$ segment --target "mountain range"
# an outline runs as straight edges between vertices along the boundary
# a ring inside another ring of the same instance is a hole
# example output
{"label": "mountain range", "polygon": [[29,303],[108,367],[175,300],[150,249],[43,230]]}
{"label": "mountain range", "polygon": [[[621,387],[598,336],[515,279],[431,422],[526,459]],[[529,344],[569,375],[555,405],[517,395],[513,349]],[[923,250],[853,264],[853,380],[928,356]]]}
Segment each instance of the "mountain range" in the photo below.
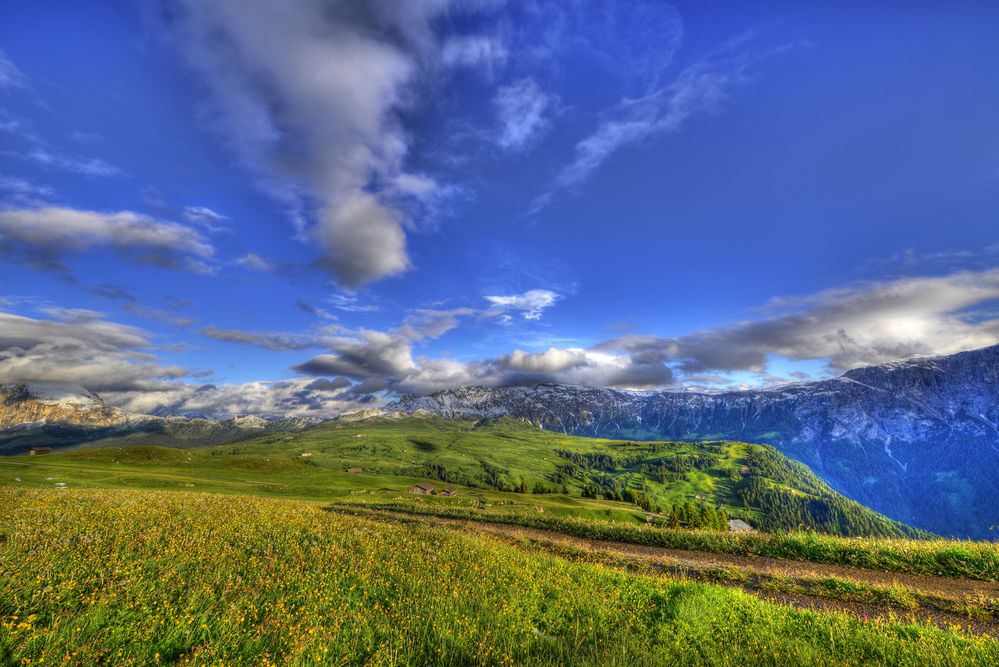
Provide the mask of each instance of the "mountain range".
{"label": "mountain range", "polygon": [[425,411],[450,419],[513,417],[543,428],[575,435],[642,440],[703,440],[726,439],[768,444],[808,466],[834,489],[892,518],[935,533],[959,537],[990,538],[999,515],[999,345],[947,356],[921,358],[856,369],[830,380],[790,384],[766,389],[709,393],[665,391],[640,392],[547,384],[506,388],[462,387],[424,396],[410,395],[386,406],[385,411]]}
{"label": "mountain range", "polygon": [[[992,530],[999,518],[999,345],[947,356],[919,358],[851,370],[834,379],[752,390],[706,393],[683,391],[634,391],[547,384],[530,387],[461,387],[423,396],[408,395],[385,406],[339,417],[341,422],[407,414],[429,414],[448,419],[491,420],[506,416],[536,427],[572,435],[632,440],[730,440],[771,445],[785,455],[807,465],[833,489],[895,520],[942,535],[988,539],[996,536]],[[0,454],[23,453],[29,446],[108,445],[150,444],[181,447],[237,442],[265,434],[306,429],[323,420],[313,418],[266,419],[250,415],[221,419],[133,414],[105,404],[97,394],[80,388],[55,385],[0,385]]]}
{"label": "mountain range", "polygon": [[30,447],[45,446],[61,447],[91,443],[103,446],[136,444],[184,447],[235,442],[265,433],[304,429],[323,420],[315,418],[301,418],[265,419],[257,416],[241,415],[221,419],[181,416],[163,416],[133,413],[106,404],[98,394],[77,386],[39,383],[0,385],[0,454],[21,453]]}

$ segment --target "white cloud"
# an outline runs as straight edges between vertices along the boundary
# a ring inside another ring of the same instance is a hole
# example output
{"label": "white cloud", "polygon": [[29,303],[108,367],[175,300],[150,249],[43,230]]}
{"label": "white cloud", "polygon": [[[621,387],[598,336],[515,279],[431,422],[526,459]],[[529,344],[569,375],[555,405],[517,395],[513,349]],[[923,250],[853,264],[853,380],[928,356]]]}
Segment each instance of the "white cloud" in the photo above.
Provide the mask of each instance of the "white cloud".
{"label": "white cloud", "polygon": [[531,354],[519,349],[513,351],[510,355],[501,358],[503,366],[516,371],[532,373],[556,373],[583,366],[588,364],[586,352],[580,348],[564,349],[551,347],[545,351]]}
{"label": "white cloud", "polygon": [[787,311],[766,318],[698,332],[674,339],[670,354],[686,370],[694,372],[706,370],[736,370],[765,371],[767,354],[777,354],[790,359],[826,359],[832,369],[840,370],[898,359],[911,355],[944,354],[991,345],[999,341],[999,320],[982,309],[999,297],[999,268],[975,272],[959,272],[944,276],[904,278],[888,281],[862,283],[849,287],[824,291],[802,298],[777,300],[770,305]]}
{"label": "white cloud", "polygon": [[235,263],[240,266],[258,271],[266,272],[274,270],[273,264],[255,253],[250,252],[244,255],[235,260]]}
{"label": "white cloud", "polygon": [[416,311],[407,317],[398,331],[411,340],[419,340],[425,338],[437,338],[459,326],[462,318],[477,315],[479,311],[469,308],[458,308],[450,310],[422,309]]}
{"label": "white cloud", "polygon": [[510,312],[520,313],[525,320],[540,320],[544,310],[555,304],[561,296],[556,293],[545,289],[535,289],[521,294],[507,295],[485,296],[486,300],[493,306],[492,312],[496,314],[506,314]]}
{"label": "white cloud", "polygon": [[145,330],[108,321],[102,313],[88,310],[47,307],[39,310],[48,318],[43,320],[0,311],[0,384],[23,382],[75,385],[100,392],[108,404],[139,413],[160,412],[221,417],[236,414],[257,414],[269,416],[331,416],[364,406],[373,399],[356,391],[354,384],[342,378],[322,380],[306,377],[275,381],[260,381],[235,384],[197,384],[181,381],[191,375],[186,369],[160,362],[152,352],[155,348],[150,334]]}
{"label": "white cloud", "polygon": [[159,363],[145,351],[151,347],[150,335],[141,329],[104,320],[102,314],[86,310],[49,308],[44,311],[51,319],[35,319],[0,311],[0,382],[52,382],[78,384],[93,388],[136,391],[152,388],[162,380],[186,376],[186,371],[178,367]]}
{"label": "white cloud", "polygon": [[307,195],[320,203],[319,222],[305,234],[319,243],[327,255],[325,265],[344,287],[353,287],[405,271],[410,266],[404,230],[407,217],[390,201],[400,193],[381,189],[405,173],[402,166],[410,140],[399,124],[398,113],[409,105],[412,85],[428,52],[438,49],[430,23],[448,7],[446,2],[327,3],[316,0],[262,3],[186,0],[171,15],[171,26],[191,65],[208,85],[217,122],[243,161],[266,181],[266,187],[301,212]]}
{"label": "white cloud", "polygon": [[[333,324],[299,333],[241,331],[210,326],[202,331],[207,337],[275,350],[325,350],[294,368],[305,376],[291,380],[198,386],[183,382],[189,372],[158,360],[149,332],[105,320],[104,314],[90,310],[49,307],[38,309],[48,320],[0,313],[0,382],[35,381],[74,383],[104,391],[121,406],[143,411],[156,409],[213,414],[244,412],[263,414],[331,414],[381,400],[382,392],[429,392],[466,384],[494,386],[525,385],[547,382],[640,389],[671,387],[687,384],[729,387],[744,381],[746,372],[756,373],[760,384],[782,381],[768,369],[768,357],[775,354],[791,360],[822,360],[835,370],[900,359],[909,355],[945,354],[999,343],[999,320],[993,306],[999,298],[999,269],[863,283],[804,296],[774,300],[758,319],[703,330],[675,337],[631,335],[608,340],[588,348],[551,346],[537,351],[518,349],[499,356],[468,360],[414,355],[413,345],[446,334],[468,318],[497,317],[497,312],[465,308],[414,311],[396,331],[350,330]],[[529,313],[539,299],[503,297],[501,306]],[[14,298],[0,303],[22,303]]]}
{"label": "white cloud", "polygon": [[36,147],[21,155],[25,159],[29,160],[45,168],[52,168],[91,177],[105,177],[118,176],[123,174],[122,170],[100,159],[94,158],[83,158],[63,153],[44,147]]}
{"label": "white cloud", "polygon": [[207,207],[199,206],[186,206],[183,210],[184,217],[190,222],[198,225],[212,232],[229,231],[226,223],[230,221],[229,217],[219,213]]}
{"label": "white cloud", "polygon": [[478,35],[450,36],[444,43],[440,55],[442,63],[449,67],[466,67],[481,68],[491,76],[495,68],[503,67],[508,57],[507,49],[499,38]]}
{"label": "white cloud", "polygon": [[344,385],[311,378],[293,378],[275,381],[259,381],[211,384],[174,383],[146,391],[103,392],[102,396],[108,403],[120,406],[127,410],[142,413],[151,412],[221,418],[237,414],[249,414],[278,417],[330,417],[366,406],[365,397],[356,395],[350,390],[351,382]]}
{"label": "white cloud", "polygon": [[34,251],[59,256],[67,252],[86,250],[97,247],[107,247],[117,250],[144,262],[167,266],[180,266],[200,272],[212,271],[209,262],[214,254],[214,249],[201,234],[192,228],[172,222],[160,221],[145,215],[129,211],[113,212],[100,212],[50,206],[0,209],[0,244],[14,243],[29,247]]}
{"label": "white cloud", "polygon": [[370,194],[358,191],[343,196],[337,203],[323,211],[323,223],[316,228],[315,235],[326,251],[327,259],[325,264],[345,287],[354,287],[387,276],[403,272],[410,266],[406,248],[405,234],[399,222],[399,213]]}
{"label": "white cloud", "polygon": [[352,337],[345,337],[330,343],[331,354],[321,354],[294,368],[299,372],[314,375],[341,375],[356,379],[370,379],[389,380],[405,376],[415,371],[417,367],[413,359],[410,341],[405,336],[376,331],[365,330]]}
{"label": "white cloud", "polygon": [[19,202],[34,202],[38,198],[49,198],[55,195],[55,191],[50,187],[36,184],[26,179],[12,176],[0,176],[0,191],[4,191],[13,199]]}
{"label": "white cloud", "polygon": [[762,56],[749,54],[742,48],[748,38],[744,37],[728,43],[725,47],[681,71],[673,81],[636,99],[624,99],[614,108],[608,111],[593,133],[577,143],[575,159],[560,171],[547,191],[535,198],[529,209],[528,215],[535,215],[548,206],[558,193],[581,186],[612,155],[623,147],[645,141],[656,135],[680,131],[694,117],[719,112],[736,87],[748,81],[746,70]]}
{"label": "white cloud", "polygon": [[499,88],[493,101],[500,129],[496,141],[499,146],[508,150],[522,150],[528,148],[546,132],[550,124],[548,116],[557,104],[557,98],[542,91],[536,81],[529,77]]}
{"label": "white cloud", "polygon": [[376,304],[362,303],[356,295],[348,293],[339,293],[327,297],[328,303],[338,310],[345,312],[359,313],[368,312],[377,312],[380,308]]}
{"label": "white cloud", "polygon": [[27,79],[11,60],[0,50],[0,90],[7,88],[20,88],[27,85]]}

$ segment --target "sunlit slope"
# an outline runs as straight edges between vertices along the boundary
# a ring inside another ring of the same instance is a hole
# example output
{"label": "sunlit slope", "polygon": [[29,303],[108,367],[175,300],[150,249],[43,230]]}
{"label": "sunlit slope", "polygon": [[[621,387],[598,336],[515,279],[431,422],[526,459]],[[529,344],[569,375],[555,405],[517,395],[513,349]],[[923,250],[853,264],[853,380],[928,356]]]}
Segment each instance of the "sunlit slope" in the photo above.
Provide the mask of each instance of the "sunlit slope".
{"label": "sunlit slope", "polygon": [[180,488],[326,499],[363,496],[367,499],[407,499],[410,485],[420,482],[459,489],[453,504],[498,504],[586,516],[645,521],[645,513],[664,515],[664,521],[679,517],[681,525],[699,525],[704,515],[738,517],[765,531],[806,528],[842,535],[912,536],[917,533],[835,493],[804,466],[790,461],[770,447],[731,442],[685,443],[630,442],[571,437],[531,428],[511,420],[480,423],[421,417],[353,422],[330,422],[304,431],[274,434],[233,445],[182,450],[153,447],[78,450],[49,456],[0,459],[4,483],[50,485],[57,483],[109,487]]}
{"label": "sunlit slope", "polygon": [[522,550],[497,540],[417,523],[404,524],[332,514],[315,502],[203,494],[113,490],[29,490],[0,487],[0,552],[5,574],[0,580],[0,664],[229,664],[233,665],[300,664],[733,665],[737,664],[866,665],[997,664],[999,649],[991,638],[893,621],[867,622],[847,615],[796,610],[715,586],[628,574],[610,568]]}

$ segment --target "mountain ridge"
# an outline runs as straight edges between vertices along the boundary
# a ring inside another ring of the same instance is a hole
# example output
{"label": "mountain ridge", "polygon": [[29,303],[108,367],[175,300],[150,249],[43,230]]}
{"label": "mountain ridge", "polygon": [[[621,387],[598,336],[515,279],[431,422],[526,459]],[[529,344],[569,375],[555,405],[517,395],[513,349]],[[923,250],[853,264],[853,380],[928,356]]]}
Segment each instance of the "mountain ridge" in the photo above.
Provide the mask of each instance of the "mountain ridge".
{"label": "mountain ridge", "polygon": [[121,439],[123,444],[129,444],[129,438],[144,438],[143,444],[161,444],[171,446],[184,446],[188,444],[218,444],[242,440],[262,432],[274,432],[306,428],[322,421],[316,418],[283,418],[267,419],[252,415],[235,415],[222,419],[214,419],[174,415],[168,416],[134,413],[109,405],[94,391],[79,386],[38,383],[26,384],[0,384],[0,453],[15,453],[31,446],[48,445],[73,445],[111,438]]}
{"label": "mountain ridge", "polygon": [[546,384],[508,388],[462,387],[424,396],[407,395],[385,406],[385,411],[427,411],[446,418],[493,418],[505,415],[568,434],[646,440],[703,440],[725,438],[772,445],[785,454],[809,466],[834,489],[893,518],[933,532],[961,536],[987,537],[999,518],[993,504],[999,492],[999,345],[944,356],[923,357],[850,370],[835,379],[801,382],[762,389],[721,392],[631,391]]}

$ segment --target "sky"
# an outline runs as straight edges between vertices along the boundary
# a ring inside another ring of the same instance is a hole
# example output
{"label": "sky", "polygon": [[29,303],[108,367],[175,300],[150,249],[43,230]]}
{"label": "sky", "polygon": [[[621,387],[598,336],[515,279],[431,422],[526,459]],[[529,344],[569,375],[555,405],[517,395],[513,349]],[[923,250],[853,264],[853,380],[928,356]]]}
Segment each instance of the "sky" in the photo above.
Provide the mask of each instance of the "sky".
{"label": "sky", "polygon": [[11,0],[0,5],[0,382],[58,383],[97,390],[109,403],[139,412],[326,416],[460,385],[515,386],[549,382],[628,389],[729,390],[832,377],[854,367],[999,343],[999,92],[999,4],[978,2],[737,2],[425,0],[150,0],[132,3]]}

